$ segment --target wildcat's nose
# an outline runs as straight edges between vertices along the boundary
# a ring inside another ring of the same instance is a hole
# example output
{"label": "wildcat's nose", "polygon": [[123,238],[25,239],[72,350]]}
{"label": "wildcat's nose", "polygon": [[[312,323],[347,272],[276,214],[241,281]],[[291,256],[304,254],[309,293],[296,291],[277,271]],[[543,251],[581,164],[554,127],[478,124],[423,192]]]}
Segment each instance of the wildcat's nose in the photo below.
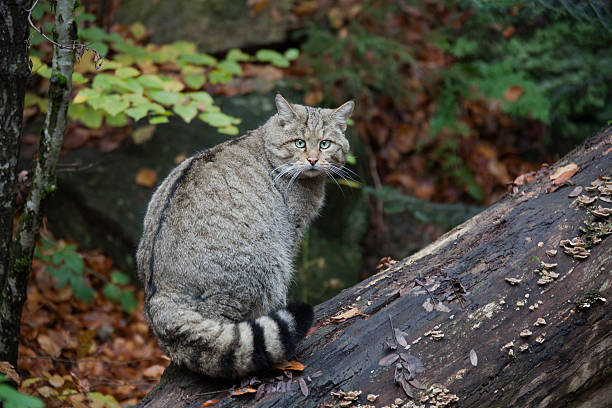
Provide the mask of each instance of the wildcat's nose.
{"label": "wildcat's nose", "polygon": [[308,160],[307,161],[313,166],[318,162],[318,158],[314,157],[310,157],[306,159]]}

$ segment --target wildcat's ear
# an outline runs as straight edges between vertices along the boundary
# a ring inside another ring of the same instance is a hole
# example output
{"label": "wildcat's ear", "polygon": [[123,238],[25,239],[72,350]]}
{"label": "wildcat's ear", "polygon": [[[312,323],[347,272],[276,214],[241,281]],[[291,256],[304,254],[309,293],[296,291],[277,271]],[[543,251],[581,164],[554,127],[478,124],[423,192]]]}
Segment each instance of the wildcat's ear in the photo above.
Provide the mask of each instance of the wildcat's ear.
{"label": "wildcat's ear", "polygon": [[278,119],[281,126],[293,120],[298,116],[293,106],[278,92],[275,99],[278,112]]}
{"label": "wildcat's ear", "polygon": [[347,126],[347,122],[354,109],[354,102],[351,100],[349,100],[333,111],[329,116],[341,127],[342,131],[345,131]]}

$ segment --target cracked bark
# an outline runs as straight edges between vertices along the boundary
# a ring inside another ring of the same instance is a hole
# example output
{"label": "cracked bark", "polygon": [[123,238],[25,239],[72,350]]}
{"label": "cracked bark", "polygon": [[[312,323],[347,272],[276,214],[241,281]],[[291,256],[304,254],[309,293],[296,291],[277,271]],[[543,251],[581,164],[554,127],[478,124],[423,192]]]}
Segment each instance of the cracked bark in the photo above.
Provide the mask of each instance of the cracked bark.
{"label": "cracked bark", "polygon": [[[362,395],[352,404],[390,405],[398,397],[407,400],[401,389],[393,383],[394,365],[382,368],[377,362],[387,354],[384,343],[393,339],[389,319],[391,315],[395,327],[405,332],[410,349],[405,352],[420,358],[426,369],[415,377],[424,385],[441,384],[460,398],[457,407],[607,407],[612,390],[612,301],[612,238],[608,237],[593,248],[587,260],[579,261],[564,254],[558,241],[580,235],[579,227],[592,217],[583,207],[569,206],[573,199],[567,196],[574,187],[563,187],[549,194],[550,176],[558,168],[574,161],[581,169],[571,179],[575,185],[587,186],[599,176],[612,176],[612,127],[608,127],[576,149],[535,180],[446,234],[422,250],[316,307],[317,329],[300,346],[297,359],[308,367],[301,373],[294,373],[291,391],[266,394],[257,402],[252,394],[229,398],[227,391],[233,384],[207,379],[172,364],[165,372],[157,387],[142,400],[138,407],[198,407],[208,399],[220,399],[215,407],[243,406],[278,407],[318,407],[340,402],[329,394],[332,390],[362,390]],[[453,278],[467,290],[463,305],[455,301],[446,304],[451,312],[424,310],[423,303],[431,296],[425,291],[397,292],[415,279],[432,280],[441,285],[431,293],[436,300],[444,300],[445,285]],[[536,283],[539,277],[533,271],[538,265],[533,256],[545,261],[557,263],[558,278],[544,287]],[[358,315],[340,323],[330,322],[330,317],[352,304],[369,317]],[[609,301],[593,303],[589,309],[578,310],[573,303],[585,298],[589,291],[596,291]],[[439,342],[423,335],[438,325],[445,336]],[[303,396],[296,380],[301,376],[306,379],[310,395]],[[277,372],[259,373],[258,378],[276,384]],[[505,281],[506,276],[522,279],[518,285],[512,286]],[[365,400],[368,393],[381,394],[374,403]],[[526,327],[534,333],[523,339],[518,335]],[[470,355],[472,348],[478,357],[477,366],[472,365]],[[559,254],[548,259],[545,250],[557,249]],[[502,346],[514,341],[513,356]],[[533,324],[541,316],[547,325],[537,327]],[[320,370],[323,374],[309,381],[305,378]],[[528,345],[521,353],[520,345]]]}
{"label": "cracked bark", "polygon": [[[21,311],[25,298],[32,257],[42,218],[42,209],[45,201],[55,189],[55,169],[62,143],[67,121],[67,111],[70,100],[71,82],[73,69],[74,53],[72,49],[54,47],[49,93],[50,98],[49,107],[38,148],[36,165],[32,178],[32,185],[20,219],[14,243],[11,252],[11,265],[2,282],[0,301],[0,360],[7,360],[16,366]],[[54,41],[63,44],[73,44],[76,39],[76,25],[73,14],[76,0],[63,0],[56,3],[55,12]],[[30,5],[23,2],[8,5],[22,9],[18,17],[28,16],[24,7]],[[20,119],[24,108],[22,100],[17,113]],[[29,34],[29,28],[24,19],[22,28]],[[2,7],[4,21],[9,21]]]}
{"label": "cracked bark", "polygon": [[[27,43],[29,32],[26,9],[31,5],[29,0],[22,1],[0,1],[0,288],[4,287],[10,266],[10,252],[13,230],[13,225],[17,180],[17,168],[22,130],[24,102],[26,83],[29,75],[28,60],[29,53]],[[6,360],[8,355],[4,342],[0,341],[0,360]],[[3,326],[0,326],[0,338],[2,330]]]}

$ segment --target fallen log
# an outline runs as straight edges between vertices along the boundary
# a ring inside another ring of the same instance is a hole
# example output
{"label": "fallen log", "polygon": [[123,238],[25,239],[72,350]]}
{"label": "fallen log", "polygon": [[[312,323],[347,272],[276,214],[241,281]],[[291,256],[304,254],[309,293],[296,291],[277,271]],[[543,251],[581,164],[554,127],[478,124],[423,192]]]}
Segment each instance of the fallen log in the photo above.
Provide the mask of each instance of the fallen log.
{"label": "fallen log", "polygon": [[612,207],[612,127],[608,127],[553,165],[515,181],[514,192],[412,256],[398,262],[388,261],[380,272],[316,307],[316,328],[302,344],[295,359],[306,365],[273,370],[244,380],[240,385],[210,380],[171,364],[155,389],[142,400],[139,407],[259,406],[264,407],[377,406],[415,406],[504,407],[609,407],[612,400],[612,322],[610,318],[612,283],[612,216],[606,208]]}

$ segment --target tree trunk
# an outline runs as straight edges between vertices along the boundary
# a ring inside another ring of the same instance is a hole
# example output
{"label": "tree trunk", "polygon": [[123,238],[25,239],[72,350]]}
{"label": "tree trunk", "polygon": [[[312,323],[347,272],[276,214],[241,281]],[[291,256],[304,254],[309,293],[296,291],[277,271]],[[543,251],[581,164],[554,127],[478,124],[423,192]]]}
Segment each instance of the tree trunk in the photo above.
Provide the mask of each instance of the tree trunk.
{"label": "tree trunk", "polygon": [[[76,25],[73,14],[76,0],[60,0],[55,4],[54,51],[49,91],[50,101],[43,131],[40,139],[35,170],[32,179],[32,185],[21,216],[11,255],[11,270],[6,275],[1,289],[0,304],[0,348],[2,352],[0,359],[8,361],[16,365],[21,312],[26,296],[26,289],[35,245],[39,232],[44,202],[56,188],[55,169],[61,148],[66,127],[68,106],[70,101],[74,55],[74,46],[76,38]],[[19,114],[21,119],[23,108],[23,101]],[[30,32],[26,24],[25,29]]]}
{"label": "tree trunk", "polygon": [[[239,396],[229,397],[232,384],[209,380],[171,364],[158,385],[138,406],[143,407],[200,407],[219,399],[215,406],[307,407],[360,405],[390,406],[398,398],[408,402],[404,388],[426,407],[443,406],[443,401],[454,401],[447,406],[476,407],[609,407],[612,396],[612,325],[610,300],[612,289],[612,241],[606,237],[612,230],[609,218],[592,214],[598,205],[612,207],[604,200],[611,198],[612,186],[597,177],[612,175],[612,127],[607,128],[553,166],[539,170],[534,181],[518,188],[509,196],[454,229],[414,255],[392,265],[316,308],[316,329],[302,344],[296,358],[307,367],[302,371],[293,371],[292,380],[279,370],[261,374],[241,384],[252,386],[238,391]],[[582,195],[605,197],[592,204],[579,205],[574,197],[577,186],[583,186]],[[564,243],[575,256],[566,255],[560,241],[580,236],[586,243],[583,249]],[[592,182],[603,184],[600,191],[590,191]],[[349,391],[362,391],[351,404]],[[380,394],[373,403],[366,399],[367,394]],[[572,162],[578,166],[577,173],[564,182],[573,171]]]}
{"label": "tree trunk", "polygon": [[[31,5],[29,0],[6,1],[2,0],[0,4],[2,11],[0,18],[0,292],[4,286],[9,269],[10,251],[12,239],[17,179],[17,169],[22,131],[24,102],[26,84],[29,74],[28,60],[29,54],[28,44],[29,28],[27,22],[27,9]],[[16,354],[7,348],[5,342],[0,340],[0,361],[7,360],[10,355],[15,357],[11,362],[15,363]],[[0,338],[5,338],[4,323],[0,327]]]}

